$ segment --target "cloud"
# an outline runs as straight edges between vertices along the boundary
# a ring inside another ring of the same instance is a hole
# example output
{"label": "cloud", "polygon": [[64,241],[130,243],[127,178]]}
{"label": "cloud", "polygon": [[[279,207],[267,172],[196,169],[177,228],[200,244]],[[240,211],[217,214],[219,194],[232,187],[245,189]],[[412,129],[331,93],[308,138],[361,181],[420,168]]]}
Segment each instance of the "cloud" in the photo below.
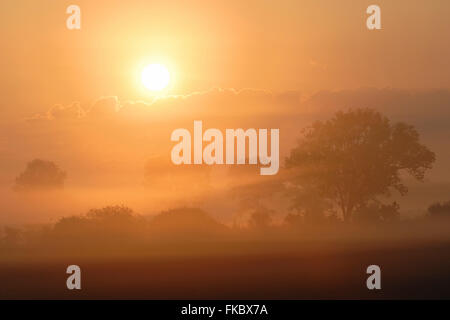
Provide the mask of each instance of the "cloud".
{"label": "cloud", "polygon": [[86,111],[81,107],[79,102],[73,102],[71,105],[65,106],[58,104],[49,109],[46,113],[38,114],[26,119],[31,121],[42,120],[56,120],[63,119],[61,120],[75,119],[79,119],[85,117]]}
{"label": "cloud", "polygon": [[392,114],[402,115],[417,114],[424,116],[433,116],[444,113],[450,115],[450,90],[446,89],[426,90],[409,90],[390,88],[379,89],[375,88],[362,88],[355,90],[325,91],[317,92],[311,96],[304,102],[304,106],[310,108],[323,111],[332,111],[336,109],[362,107],[368,107]]}
{"label": "cloud", "polygon": [[88,117],[109,117],[115,114],[120,110],[121,106],[119,100],[116,96],[111,96],[109,97],[102,97],[95,101],[87,113]]}
{"label": "cloud", "polygon": [[117,97],[113,96],[108,97],[102,97],[98,99],[91,105],[87,109],[87,110],[82,107],[80,102],[74,102],[69,105],[65,106],[57,104],[50,108],[47,112],[39,113],[27,118],[28,121],[49,120],[76,120],[86,118],[86,117],[97,118],[109,117],[116,114],[121,107],[120,103]]}
{"label": "cloud", "polygon": [[364,107],[373,108],[393,118],[416,123],[443,123],[443,119],[450,118],[450,90],[445,89],[437,90],[408,90],[389,88],[363,88],[355,90],[325,91],[320,91],[308,97],[302,96],[299,91],[290,91],[274,93],[262,90],[250,89],[239,90],[215,88],[207,91],[193,93],[186,95],[171,95],[150,101],[122,101],[117,97],[113,96],[100,98],[84,109],[78,101],[66,106],[56,105],[44,113],[35,115],[27,120],[65,120],[69,119],[78,120],[88,118],[98,119],[115,116],[119,117],[142,119],[174,118],[189,117],[244,117],[248,116],[257,117],[292,114],[318,118],[329,117],[338,110],[351,108]]}
{"label": "cloud", "polygon": [[276,94],[262,90],[248,89],[240,90],[215,88],[211,90],[183,95],[171,95],[156,99],[150,102],[144,101],[119,101],[118,97],[101,97],[85,110],[81,108],[79,102],[75,102],[68,106],[56,105],[45,113],[35,115],[27,120],[59,120],[93,118],[101,118],[124,115],[131,116],[147,116],[156,117],[161,114],[179,116],[188,114],[202,116],[213,115],[231,115],[260,114],[294,112],[298,109],[300,102],[300,93],[296,91],[281,92]]}
{"label": "cloud", "polygon": [[357,90],[325,91],[318,92],[304,101],[301,108],[324,117],[329,117],[338,110],[352,108],[365,107],[372,108],[384,114],[393,120],[407,122],[416,126],[425,134],[438,130],[448,132],[448,124],[450,121],[450,90],[446,89],[424,90],[409,90],[390,88],[379,89],[375,88],[362,88]]}
{"label": "cloud", "polygon": [[50,118],[55,119],[80,118],[84,116],[85,116],[85,112],[81,107],[79,103],[76,102],[71,105],[65,107],[61,105],[57,105],[51,109],[49,110],[49,114]]}

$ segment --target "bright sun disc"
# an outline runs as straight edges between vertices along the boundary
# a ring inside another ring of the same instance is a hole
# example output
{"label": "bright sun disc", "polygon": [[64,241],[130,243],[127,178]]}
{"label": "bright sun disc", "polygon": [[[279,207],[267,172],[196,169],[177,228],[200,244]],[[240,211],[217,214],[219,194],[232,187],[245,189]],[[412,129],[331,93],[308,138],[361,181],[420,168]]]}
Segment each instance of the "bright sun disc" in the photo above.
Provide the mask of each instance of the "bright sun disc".
{"label": "bright sun disc", "polygon": [[143,69],[142,74],[142,82],[145,87],[150,90],[154,91],[158,91],[162,90],[167,87],[170,81],[170,74],[166,67],[160,64],[150,64]]}

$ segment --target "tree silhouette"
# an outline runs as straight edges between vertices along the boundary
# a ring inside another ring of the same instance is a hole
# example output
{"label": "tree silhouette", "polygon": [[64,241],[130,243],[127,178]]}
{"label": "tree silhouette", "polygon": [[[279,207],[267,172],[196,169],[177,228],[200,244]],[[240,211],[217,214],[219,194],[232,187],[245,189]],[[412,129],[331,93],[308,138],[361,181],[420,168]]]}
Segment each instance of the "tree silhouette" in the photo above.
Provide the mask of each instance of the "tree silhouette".
{"label": "tree silhouette", "polygon": [[434,218],[450,218],[450,201],[449,201],[441,203],[439,202],[434,203],[428,207],[428,211],[429,217]]}
{"label": "tree silhouette", "polygon": [[362,223],[392,222],[398,218],[399,214],[399,207],[398,203],[394,201],[393,203],[389,204],[384,204],[377,202],[371,202],[367,204],[363,207],[356,207],[354,214],[354,221]]}
{"label": "tree silhouette", "polygon": [[298,214],[290,214],[287,218],[286,222],[296,224],[300,221],[307,223],[322,223],[326,221],[328,216],[333,216],[334,212],[332,203],[328,200],[320,196],[320,192],[310,185],[306,187],[299,185],[286,187],[287,195],[293,199],[290,209],[292,209]]}
{"label": "tree silhouette", "polygon": [[426,170],[431,168],[435,158],[435,154],[419,142],[419,135],[413,126],[402,123],[393,124],[385,117],[372,109],[358,109],[337,112],[333,118],[324,122],[318,121],[303,131],[303,136],[286,160],[286,166],[292,170],[290,182],[294,188],[312,188],[323,199],[331,201],[340,211],[345,222],[351,221],[354,210],[359,207],[365,207],[370,200],[374,200],[378,195],[389,195],[391,189],[397,190],[402,196],[408,192],[407,188],[402,182],[400,174],[404,170],[418,180],[422,182]]}
{"label": "tree silhouette", "polygon": [[272,217],[274,211],[267,208],[263,206],[259,206],[253,211],[251,215],[248,223],[249,227],[256,229],[263,229],[267,228],[271,225]]}
{"label": "tree silhouette", "polygon": [[107,206],[102,208],[89,210],[85,215],[64,217],[58,220],[53,229],[54,233],[64,236],[69,236],[74,235],[78,237],[81,235],[87,236],[87,235],[96,237],[100,235],[106,240],[107,235],[115,234],[113,235],[128,233],[128,234],[137,232],[144,223],[145,222],[139,215],[135,214],[133,210],[128,207],[119,205]]}
{"label": "tree silhouette", "polygon": [[50,161],[35,159],[27,164],[26,168],[16,179],[14,189],[18,191],[24,190],[43,189],[56,189],[64,187],[64,182],[66,178],[66,173],[59,168],[56,164]]}

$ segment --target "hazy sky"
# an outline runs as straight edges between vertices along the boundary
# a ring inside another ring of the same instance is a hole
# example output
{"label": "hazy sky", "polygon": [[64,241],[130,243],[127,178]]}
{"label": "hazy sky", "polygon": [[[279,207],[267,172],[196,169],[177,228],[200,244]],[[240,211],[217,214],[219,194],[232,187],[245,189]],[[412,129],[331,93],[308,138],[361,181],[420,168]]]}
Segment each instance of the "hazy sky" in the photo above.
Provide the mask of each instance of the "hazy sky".
{"label": "hazy sky", "polygon": [[[356,1],[352,0],[268,1],[137,1],[105,1],[3,0],[0,5],[0,21],[2,109],[3,118],[22,116],[47,109],[57,103],[68,104],[74,101],[90,102],[101,96],[115,95],[122,99],[145,99],[149,97],[138,80],[143,65],[154,62],[165,63],[171,70],[173,79],[171,93],[182,94],[219,87],[224,88],[253,88],[275,91],[296,90],[311,92],[323,89],[350,89],[362,87],[429,88],[450,88],[450,43],[445,35],[450,29],[450,1],[443,0]],[[380,4],[383,30],[369,31],[365,24],[367,6],[374,3]],[[76,3],[81,8],[82,28],[78,31],[66,30],[66,7]]]}

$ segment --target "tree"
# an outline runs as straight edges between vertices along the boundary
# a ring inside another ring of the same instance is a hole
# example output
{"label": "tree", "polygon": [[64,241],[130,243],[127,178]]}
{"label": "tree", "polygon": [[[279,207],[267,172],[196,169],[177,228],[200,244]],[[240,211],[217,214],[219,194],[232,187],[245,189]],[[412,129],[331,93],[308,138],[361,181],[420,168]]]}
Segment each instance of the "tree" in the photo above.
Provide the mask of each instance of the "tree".
{"label": "tree", "polygon": [[217,236],[222,235],[228,230],[226,226],[218,222],[202,209],[198,208],[181,207],[164,211],[154,217],[150,223],[152,233],[157,235],[159,239],[165,238],[171,241],[178,240],[196,239],[201,238],[212,239]]}
{"label": "tree", "polygon": [[135,214],[133,210],[125,206],[116,205],[114,206],[108,206],[98,209],[90,209],[85,215],[77,216],[70,216],[61,218],[54,226],[54,231],[65,236],[71,235],[86,234],[97,235],[101,234],[104,236],[109,233],[129,233],[136,232],[139,228],[139,227],[144,225],[143,221],[139,215]]}
{"label": "tree", "polygon": [[399,214],[399,207],[398,203],[394,201],[393,203],[389,204],[384,204],[374,201],[367,204],[363,207],[356,207],[354,214],[354,221],[361,223],[368,223],[389,222],[393,222],[398,218]]}
{"label": "tree", "polygon": [[434,153],[419,142],[419,135],[413,126],[402,123],[391,123],[388,119],[372,109],[357,109],[337,112],[333,118],[324,122],[320,121],[305,129],[301,138],[286,160],[286,166],[292,170],[290,183],[293,187],[312,188],[323,199],[330,201],[340,212],[344,221],[350,222],[355,208],[367,206],[368,202],[381,195],[389,195],[392,189],[397,190],[401,195],[405,195],[409,189],[401,181],[401,172],[406,172],[419,181],[423,181],[425,172],[432,167],[435,157]]}
{"label": "tree", "polygon": [[329,216],[334,216],[335,214],[332,203],[328,200],[320,196],[320,191],[315,189],[310,185],[306,187],[299,185],[289,185],[286,188],[287,192],[287,196],[292,198],[292,204],[290,208],[294,210],[296,214],[292,213],[288,215],[286,222],[294,222],[295,225],[300,221],[309,224],[324,223]]}
{"label": "tree", "polygon": [[4,227],[2,240],[5,244],[10,245],[15,245],[19,243],[20,243],[23,238],[23,234],[20,229],[15,228],[11,227]]}
{"label": "tree", "polygon": [[249,227],[253,228],[254,229],[263,229],[267,228],[271,225],[272,217],[274,211],[262,206],[260,206],[253,210],[248,223]]}
{"label": "tree", "polygon": [[35,159],[27,164],[26,169],[16,178],[15,185],[16,190],[50,189],[56,189],[64,187],[64,182],[66,178],[66,173],[59,168],[56,164],[50,161]]}
{"label": "tree", "polygon": [[439,202],[433,203],[433,204],[429,206],[428,211],[429,217],[434,218],[450,218],[450,201],[449,201],[441,203]]}

